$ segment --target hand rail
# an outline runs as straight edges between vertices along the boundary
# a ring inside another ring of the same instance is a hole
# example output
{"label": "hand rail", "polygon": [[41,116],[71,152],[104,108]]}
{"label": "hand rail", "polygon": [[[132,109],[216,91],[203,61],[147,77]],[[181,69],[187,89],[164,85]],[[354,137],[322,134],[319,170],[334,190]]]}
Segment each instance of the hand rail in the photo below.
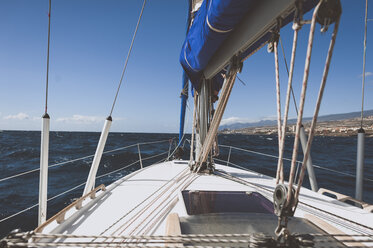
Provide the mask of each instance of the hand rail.
{"label": "hand rail", "polygon": [[[103,152],[103,154],[111,153],[116,151],[123,150],[129,148],[134,147],[138,145],[147,145],[151,144],[162,143],[168,141],[173,140],[176,138],[172,138],[170,139],[157,141],[147,142],[142,142],[122,147],[107,151]],[[51,165],[48,166],[48,169],[51,168],[70,163],[94,157],[94,153],[93,155],[90,155],[74,159],[67,161],[61,162]],[[36,172],[40,170],[40,168],[36,168],[28,171],[22,172],[18,174],[13,175],[3,178],[0,179],[0,182],[6,181],[10,179]]]}
{"label": "hand rail", "polygon": [[38,232],[42,232],[45,227],[51,223],[56,220],[57,223],[60,224],[65,220],[65,216],[66,212],[74,207],[78,210],[82,207],[82,204],[85,199],[89,197],[92,199],[96,198],[96,195],[97,191],[102,190],[100,191],[105,191],[106,189],[105,185],[101,184],[101,185],[95,188],[91,191],[85,195],[81,197],[69,205],[67,206],[55,215],[39,226],[33,231]]}
{"label": "hand rail", "polygon": [[[40,204],[35,204],[22,210],[13,214],[3,218],[4,219],[0,219],[0,223],[17,216],[22,213],[26,212],[38,206]],[[49,201],[53,200],[57,198],[81,187],[85,185],[86,182],[84,182],[65,191],[48,199],[47,201]],[[118,169],[104,174],[96,177],[96,179],[102,178],[106,176],[110,175],[119,171],[125,169],[138,163],[140,161],[138,160]],[[146,158],[142,158],[142,161],[148,160],[156,157],[161,156],[167,153],[167,151],[165,152],[147,157]],[[164,159],[161,160],[155,163],[156,164],[164,160]],[[134,145],[130,145],[133,146],[138,145],[136,144]],[[149,143],[153,143],[155,142],[151,142]]]}

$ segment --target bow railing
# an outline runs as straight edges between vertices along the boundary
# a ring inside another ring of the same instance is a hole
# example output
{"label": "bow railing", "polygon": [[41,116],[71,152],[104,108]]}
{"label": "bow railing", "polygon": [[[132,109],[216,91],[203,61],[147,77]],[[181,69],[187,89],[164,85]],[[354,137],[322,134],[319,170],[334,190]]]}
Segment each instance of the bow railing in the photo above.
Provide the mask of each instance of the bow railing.
{"label": "bow railing", "polygon": [[[103,152],[103,154],[111,154],[115,152],[118,152],[132,148],[137,148],[139,159],[133,162],[124,165],[117,169],[100,175],[95,178],[97,179],[101,179],[113,174],[117,173],[134,166],[139,165],[139,170],[146,166],[142,162],[164,156],[163,158],[159,160],[154,163],[155,164],[168,160],[173,156],[172,148],[177,146],[177,144],[174,137],[173,139],[168,139],[156,141],[146,142],[142,142],[114,149]],[[166,142],[170,143],[168,149],[162,152],[157,154],[144,157],[144,153],[141,155],[141,147],[143,146],[164,143],[168,143]],[[68,165],[77,162],[83,161],[87,159],[93,159],[94,155],[89,155],[65,161],[56,163],[49,166],[48,168],[55,168]],[[0,184],[4,182],[37,172],[41,169],[38,168],[11,175],[0,179]],[[79,189],[86,185],[86,181],[77,185],[47,199],[47,203],[48,202],[74,191]],[[34,204],[17,212],[12,214],[0,219],[0,223],[4,222],[23,213],[27,212],[37,207],[40,204]]]}

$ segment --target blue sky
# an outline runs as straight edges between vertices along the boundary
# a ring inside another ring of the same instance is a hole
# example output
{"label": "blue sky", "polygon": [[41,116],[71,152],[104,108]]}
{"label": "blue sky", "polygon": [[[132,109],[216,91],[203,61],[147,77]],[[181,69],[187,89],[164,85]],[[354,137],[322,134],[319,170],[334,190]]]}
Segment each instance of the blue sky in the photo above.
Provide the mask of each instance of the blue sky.
{"label": "blue sky", "polygon": [[[142,0],[66,0],[62,1],[52,0],[52,11],[48,113],[51,117],[51,129],[73,131],[100,131],[109,112],[142,4]],[[112,132],[177,132],[179,123],[180,97],[182,69],[178,61],[179,53],[185,34],[187,0],[148,0],[136,39],[113,116]],[[0,130],[40,130],[42,115],[44,111],[48,13],[48,0],[0,0]],[[327,114],[359,111],[361,103],[361,85],[365,0],[344,0],[342,18],[320,114]],[[263,49],[246,61],[239,77],[246,82],[246,86],[237,81],[235,85],[222,122],[228,124],[231,120],[246,122],[272,118],[276,115],[274,56]],[[311,72],[304,116],[312,116],[329,41],[330,33],[323,35],[317,32],[312,59]],[[367,51],[365,109],[373,109],[373,21],[368,26],[368,47]],[[309,26],[304,26],[300,34],[294,80],[294,88],[298,102],[301,85]],[[280,30],[287,58],[290,59],[292,36],[291,24]],[[282,55],[280,55],[280,65],[282,104],[285,100],[287,77]],[[186,120],[187,130],[190,130],[191,122],[192,103],[191,98]],[[369,0],[370,8],[368,16],[373,19],[373,1]],[[290,116],[295,117],[294,106],[290,105]]]}

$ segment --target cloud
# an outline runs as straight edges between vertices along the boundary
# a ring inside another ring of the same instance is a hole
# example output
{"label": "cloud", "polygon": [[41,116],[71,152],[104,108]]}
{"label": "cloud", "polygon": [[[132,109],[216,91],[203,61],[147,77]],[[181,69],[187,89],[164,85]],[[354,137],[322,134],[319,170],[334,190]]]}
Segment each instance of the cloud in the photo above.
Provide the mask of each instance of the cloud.
{"label": "cloud", "polygon": [[30,119],[29,115],[28,115],[25,113],[21,112],[16,115],[9,115],[4,117],[5,120],[9,120],[13,119],[18,120],[23,120]]}
{"label": "cloud", "polygon": [[90,116],[78,115],[74,115],[71,117],[65,117],[57,118],[56,122],[61,122],[79,124],[89,124],[102,122],[106,119],[104,117],[100,116]]}
{"label": "cloud", "polygon": [[255,121],[246,118],[234,117],[230,117],[222,120],[220,125],[229,125],[235,123],[250,123]]}
{"label": "cloud", "polygon": [[266,120],[272,121],[277,120],[277,116],[266,116],[268,117],[264,117],[259,120],[262,121],[268,121]]}
{"label": "cloud", "polygon": [[[372,76],[373,74],[372,72],[365,72],[365,77]],[[364,76],[362,75],[364,74],[360,74],[360,77]]]}
{"label": "cloud", "polygon": [[261,121],[273,121],[277,119],[277,116],[266,116],[268,117],[263,117],[259,119],[252,119],[237,117],[230,117],[222,120],[220,125],[229,125],[237,123],[242,123],[240,124],[249,123],[253,123]]}

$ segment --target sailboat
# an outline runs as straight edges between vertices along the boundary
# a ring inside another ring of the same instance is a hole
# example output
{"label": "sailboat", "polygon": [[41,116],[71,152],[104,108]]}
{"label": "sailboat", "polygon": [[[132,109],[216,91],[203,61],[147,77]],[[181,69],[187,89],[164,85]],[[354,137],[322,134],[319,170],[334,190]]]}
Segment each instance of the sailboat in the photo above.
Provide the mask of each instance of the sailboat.
{"label": "sailboat", "polygon": [[[0,241],[2,247],[185,247],[352,247],[373,246],[373,206],[356,199],[325,189],[318,189],[312,174],[312,165],[309,161],[314,130],[337,34],[342,7],[339,0],[279,0],[273,1],[221,0],[191,0],[188,12],[188,30],[180,55],[180,61],[184,71],[182,102],[182,116],[185,111],[185,103],[189,80],[193,88],[194,107],[192,136],[190,141],[190,160],[180,160],[183,130],[180,134],[179,145],[169,157],[173,159],[142,168],[108,185],[96,185],[96,175],[111,123],[111,116],[107,118],[82,196],[47,220],[46,215],[46,201],[45,170],[41,169],[39,216],[39,225],[34,231],[24,232],[16,230]],[[237,75],[241,71],[244,61],[265,45],[274,54],[276,67],[278,123],[278,163],[276,179],[253,171],[228,166],[214,160],[218,152],[217,131]],[[302,91],[300,101],[289,180],[285,180],[283,160],[289,104],[298,34],[303,25],[311,25],[307,49]],[[330,45],[321,82],[319,94],[309,136],[305,137],[302,127],[302,118],[307,87],[314,33],[319,24],[323,32],[331,32]],[[278,58],[279,33],[282,27],[293,22],[294,38],[284,115],[282,118],[279,93]],[[46,112],[43,121],[45,125],[43,131],[41,165],[48,164],[47,159],[49,118]],[[303,159],[299,174],[296,174],[298,147],[302,141]],[[314,191],[301,186],[307,169]],[[312,20],[303,20],[303,14],[312,11]],[[181,130],[185,129],[182,117]],[[347,200],[359,206],[347,204]]]}

